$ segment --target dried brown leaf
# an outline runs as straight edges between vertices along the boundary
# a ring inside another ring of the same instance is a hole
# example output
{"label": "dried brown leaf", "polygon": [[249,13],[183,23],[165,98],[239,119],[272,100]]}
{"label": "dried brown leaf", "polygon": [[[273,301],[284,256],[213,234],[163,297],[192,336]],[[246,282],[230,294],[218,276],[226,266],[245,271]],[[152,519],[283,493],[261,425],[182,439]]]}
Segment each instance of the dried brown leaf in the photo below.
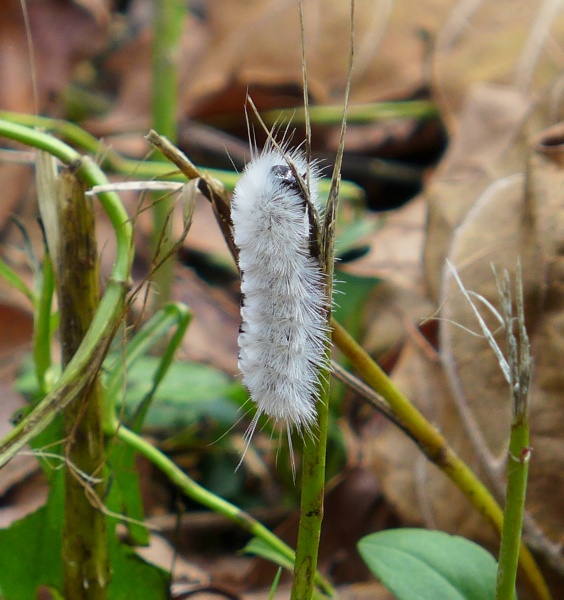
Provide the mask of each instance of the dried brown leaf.
{"label": "dried brown leaf", "polygon": [[450,146],[425,194],[428,200],[428,221],[424,252],[424,263],[427,282],[432,297],[438,300],[443,266],[455,231],[461,224],[479,196],[498,178],[522,170],[524,164],[526,144],[524,129],[526,118],[532,107],[531,100],[519,92],[509,88],[485,84],[474,87],[470,92],[458,120],[458,125]]}
{"label": "dried brown leaf", "polygon": [[434,56],[435,76],[439,98],[448,112],[457,111],[465,98],[467,91],[477,83],[486,81],[503,85],[510,85],[523,92],[543,89],[562,72],[564,61],[562,42],[564,30],[564,15],[558,2],[551,0],[532,2],[528,0],[517,0],[510,5],[502,0],[477,1],[461,0],[453,4],[437,38]]}
{"label": "dried brown leaf", "polygon": [[[564,444],[561,431],[564,415],[562,396],[564,381],[561,358],[564,353],[564,292],[561,285],[564,269],[562,256],[564,223],[564,136],[561,129],[553,129],[536,139],[527,175],[519,174],[499,179],[484,190],[485,181],[472,193],[468,190],[449,232],[438,237],[439,244],[459,273],[466,289],[481,299],[499,307],[498,292],[491,265],[514,274],[518,259],[522,263],[526,318],[535,364],[530,401],[531,442],[533,453],[530,466],[527,508],[539,531],[526,524],[524,535],[549,556],[564,533],[564,515],[560,507],[564,491]],[[510,422],[509,391],[498,362],[478,328],[475,317],[448,268],[432,275],[437,279],[441,316],[439,341],[441,364],[437,364],[408,343],[393,374],[396,383],[440,428],[454,448],[482,478],[499,499],[503,496],[505,461]],[[395,431],[390,430],[371,444],[385,492],[407,519],[419,521],[493,544],[496,537],[443,475],[427,463],[412,444]],[[502,347],[505,335],[484,302],[477,300],[480,312]],[[429,227],[427,245],[436,243],[436,228]],[[563,562],[553,553],[550,560]],[[451,196],[450,203],[456,202],[459,197]]]}

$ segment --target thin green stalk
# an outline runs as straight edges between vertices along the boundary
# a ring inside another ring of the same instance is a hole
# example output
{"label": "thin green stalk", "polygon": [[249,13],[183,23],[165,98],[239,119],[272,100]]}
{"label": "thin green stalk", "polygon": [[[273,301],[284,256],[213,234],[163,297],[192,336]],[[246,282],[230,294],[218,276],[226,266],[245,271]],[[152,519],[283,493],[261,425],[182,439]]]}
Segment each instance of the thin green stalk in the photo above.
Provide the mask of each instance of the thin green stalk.
{"label": "thin green stalk", "polygon": [[519,552],[527,486],[528,466],[530,455],[528,417],[522,417],[514,420],[512,424],[508,456],[506,501],[503,522],[496,589],[496,600],[515,600],[515,584],[519,559]]}
{"label": "thin green stalk", "polygon": [[310,438],[304,442],[302,462],[302,474],[299,528],[296,549],[296,555],[292,593],[291,599],[308,599],[312,597],[314,590],[315,575],[317,571],[317,565],[322,521],[323,517],[326,464],[326,452],[329,415],[329,374],[325,372],[325,377],[317,406],[317,428],[315,439]]}
{"label": "thin green stalk", "polygon": [[35,307],[33,345],[33,354],[36,376],[37,376],[39,388],[42,394],[46,394],[48,386],[46,380],[46,375],[48,370],[51,366],[51,327],[52,323],[51,316],[52,302],[54,291],[54,278],[51,260],[48,254],[46,253],[43,260],[43,266],[39,293]]}
{"label": "thin green stalk", "polygon": [[[302,463],[302,480],[300,514],[293,584],[291,594],[292,600],[308,600],[312,598],[314,590],[314,574],[316,574],[324,506],[327,440],[329,417],[331,342],[328,334],[326,353],[326,366],[319,371],[319,399],[317,403],[317,425],[316,438],[304,444]],[[347,123],[354,51],[354,27],[355,1],[351,0],[351,42],[349,58],[349,67],[344,106],[341,110],[341,129],[338,150],[333,170],[331,187],[318,242],[326,290],[326,320],[329,327],[331,319],[335,254],[335,231],[339,200],[339,193],[344,145]],[[305,49],[303,4],[300,2],[300,19],[302,35],[302,65],[304,96],[304,113],[306,128],[306,158],[310,160],[311,141],[310,110],[308,99],[307,74]]]}
{"label": "thin green stalk", "polygon": [[[58,241],[59,221],[57,212],[59,201],[59,182],[57,174],[57,160],[52,156],[44,152],[35,151],[35,177],[37,201],[44,239],[44,249],[42,270],[34,269],[37,291],[37,300],[34,304],[34,322],[33,353],[36,376],[42,397],[46,394],[49,388],[46,379],[47,370],[51,367],[51,336],[52,330],[51,313],[55,282],[54,271],[58,266]],[[53,244],[52,239],[57,239],[57,244]]]}
{"label": "thin green stalk", "polygon": [[[383,120],[396,119],[408,119],[427,120],[439,117],[439,111],[437,105],[433,101],[425,100],[411,100],[407,101],[366,103],[351,106],[348,118],[348,123],[353,125],[368,124]],[[261,113],[261,118],[266,125],[271,127],[283,121],[289,122],[293,125],[306,125],[306,116],[303,108],[292,107],[273,109]],[[342,114],[342,105],[315,105],[308,107],[311,123],[323,126],[334,126],[341,124]],[[232,126],[238,117],[234,114],[228,114],[207,119],[208,123],[219,128]]]}
{"label": "thin green stalk", "polygon": [[[186,0],[153,0],[153,40],[152,63],[152,125],[155,130],[175,142],[177,133],[178,83],[180,44],[186,8]],[[154,195],[152,247],[154,259],[157,260],[158,255],[167,256],[174,244],[171,235],[170,215],[175,201],[170,195]],[[154,306],[157,308],[165,304],[171,297],[174,261],[169,258],[162,263],[154,275],[153,281],[156,291]]]}
{"label": "thin green stalk", "polygon": [[[104,295],[81,345],[52,390],[23,420],[0,441],[0,466],[5,464],[34,437],[48,426],[59,411],[79,395],[98,370],[104,358],[115,330],[122,317],[123,306],[132,258],[132,228],[128,215],[116,194],[104,193],[99,195],[99,199],[113,227],[116,237],[116,257]],[[72,148],[48,134],[30,129],[20,125],[0,120],[0,136],[43,150],[55,156],[71,167],[81,180],[89,187],[108,183],[104,174],[92,159],[82,156]]]}
{"label": "thin green stalk", "polygon": [[[333,340],[337,347],[341,350],[364,380],[369,385],[386,400],[427,457],[434,463],[454,482],[480,514],[490,521],[498,532],[502,531],[503,514],[499,505],[486,487],[452,449],[440,433],[396,387],[379,366],[339,323],[332,320]],[[551,595],[542,574],[528,548],[521,541],[519,555],[519,563],[525,575],[541,600],[550,600]]]}
{"label": "thin green stalk", "polygon": [[153,0],[153,35],[152,58],[152,116],[153,128],[163,135],[174,141],[176,138],[180,45],[187,5],[186,0]]}
{"label": "thin green stalk", "polygon": [[[221,514],[247,531],[262,540],[277,552],[293,563],[296,558],[292,549],[254,518],[227,501],[213,494],[189,478],[178,466],[159,450],[139,435],[133,432],[124,426],[119,426],[117,430],[107,431],[107,435],[114,435],[120,440],[133,448],[158,468],[175,485],[185,494],[193,500],[215,512]],[[319,588],[328,596],[335,596],[335,591],[329,582],[320,574],[316,572],[315,581]]]}
{"label": "thin green stalk", "polygon": [[514,600],[517,571],[519,560],[519,551],[525,506],[529,459],[531,454],[529,443],[529,423],[528,394],[530,386],[531,370],[530,345],[525,325],[521,267],[518,263],[516,278],[516,296],[517,318],[513,316],[513,306],[509,276],[507,270],[502,281],[498,280],[498,284],[508,341],[507,362],[509,369],[509,382],[511,394],[512,418],[508,455],[507,476],[507,485],[496,586],[496,600]]}
{"label": "thin green stalk", "polygon": [[[36,126],[54,133],[83,150],[99,157],[101,166],[105,171],[142,179],[152,179],[159,178],[168,180],[184,182],[186,178],[180,174],[171,172],[171,165],[167,162],[150,160],[140,161],[124,157],[118,153],[111,147],[106,145],[96,138],[73,123],[66,121],[49,118],[6,111],[0,111],[0,118],[13,123],[31,127]],[[364,202],[364,192],[361,187],[349,181],[341,181],[340,194],[342,200],[357,204]],[[229,171],[207,168],[200,170],[206,173],[211,178],[221,181],[227,190],[232,191],[239,178],[239,174]],[[327,196],[331,183],[330,179],[325,178],[320,181],[320,192],[321,196]]]}
{"label": "thin green stalk", "polygon": [[[317,411],[317,425],[316,436],[304,441],[302,456],[302,470],[300,511],[293,582],[291,593],[292,600],[310,600],[314,592],[314,576],[317,570],[319,547],[324,508],[326,461],[326,451],[328,432],[329,410],[329,366],[320,369],[318,378],[319,396],[316,407]],[[300,1],[299,7],[302,38],[302,64],[304,107],[306,138],[306,161],[309,169],[311,158],[311,131],[308,108],[308,86],[305,50],[303,5]],[[319,246],[320,261],[326,281],[327,320],[330,316],[333,278],[333,265],[332,254],[334,250],[333,240],[328,244],[329,255],[324,255],[323,239],[315,239]],[[328,204],[328,211],[335,211],[338,199],[338,179],[334,174]],[[331,347],[328,339],[326,353],[327,366],[331,359]],[[309,190],[310,182],[308,171],[305,176],[305,190]],[[316,230],[309,235],[318,237],[319,224]]]}
{"label": "thin green stalk", "polygon": [[[409,100],[411,101],[384,102],[361,104],[356,104],[349,109],[347,119],[349,124],[369,124],[380,120],[393,119],[430,119],[438,117],[439,113],[437,105],[433,101],[423,100]],[[342,106],[336,105],[318,105],[308,107],[310,121],[317,125],[340,125],[342,121]],[[263,121],[268,125],[273,125],[281,121],[291,121],[293,125],[305,125],[306,117],[304,108],[290,108],[292,109],[270,110],[261,114]]]}

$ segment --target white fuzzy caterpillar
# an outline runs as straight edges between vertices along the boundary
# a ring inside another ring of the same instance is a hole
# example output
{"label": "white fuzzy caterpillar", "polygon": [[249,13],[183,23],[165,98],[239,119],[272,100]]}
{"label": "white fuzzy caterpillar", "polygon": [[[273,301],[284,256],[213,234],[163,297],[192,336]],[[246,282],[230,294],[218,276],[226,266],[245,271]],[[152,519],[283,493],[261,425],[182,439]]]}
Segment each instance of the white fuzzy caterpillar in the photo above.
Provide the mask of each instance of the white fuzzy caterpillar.
{"label": "white fuzzy caterpillar", "polygon": [[[298,150],[279,149],[272,142],[248,163],[234,191],[231,212],[235,243],[239,250],[242,299],[242,321],[239,338],[239,367],[246,387],[258,410],[247,432],[247,441],[251,438],[262,413],[286,425],[289,437],[292,428],[310,433],[315,421],[319,371],[326,363],[326,305],[324,277],[318,257],[312,254],[312,229],[308,212],[308,203],[294,174],[296,170],[303,180],[307,179],[308,165],[304,154]],[[309,166],[309,206],[316,205],[319,174],[314,164]]]}

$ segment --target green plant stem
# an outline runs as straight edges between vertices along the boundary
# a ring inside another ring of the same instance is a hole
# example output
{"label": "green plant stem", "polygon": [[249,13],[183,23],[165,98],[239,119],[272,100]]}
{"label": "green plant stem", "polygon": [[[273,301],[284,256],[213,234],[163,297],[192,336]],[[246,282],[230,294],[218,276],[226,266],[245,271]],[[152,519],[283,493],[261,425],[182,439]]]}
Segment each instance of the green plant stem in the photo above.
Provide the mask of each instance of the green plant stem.
{"label": "green plant stem", "polygon": [[[104,435],[102,429],[103,395],[98,372],[76,401],[67,405],[63,412],[63,426],[66,440],[65,499],[65,517],[62,548],[64,592],[65,598],[81,598],[85,600],[106,600],[110,577],[106,517],[91,501],[90,494],[100,498],[105,497],[106,487],[103,475],[106,458]],[[91,202],[86,199],[82,182],[67,168],[61,173],[58,200],[59,246],[57,272],[57,287],[60,311],[60,332],[63,368],[69,363],[79,347],[90,325],[99,301],[98,269],[94,214]],[[98,479],[97,483],[86,483],[78,471]]]}
{"label": "green plant stem", "polygon": [[187,2],[183,0],[153,0],[153,34],[152,57],[152,116],[153,128],[173,141],[176,139],[177,112],[178,102],[178,80],[181,36],[183,29]]}
{"label": "green plant stem", "polygon": [[[116,258],[103,296],[89,328],[78,350],[49,394],[12,430],[0,442],[0,466],[5,464],[34,437],[48,426],[59,411],[79,395],[99,369],[115,330],[122,316],[125,293],[132,259],[132,227],[128,216],[117,195],[113,193],[99,194],[99,199],[113,227],[116,238]],[[70,166],[80,179],[89,187],[108,183],[104,174],[92,159],[82,156],[69,146],[48,134],[30,129],[21,125],[0,120],[0,136],[46,151]]]}
{"label": "green plant stem", "polygon": [[[171,482],[190,498],[213,511],[223,515],[253,535],[259,538],[288,560],[294,563],[295,555],[292,549],[254,518],[227,501],[213,494],[192,480],[173,462],[169,458],[139,435],[133,432],[124,426],[119,426],[117,430],[107,431],[108,436],[114,435],[120,440],[133,448],[153,464],[166,475]],[[318,572],[315,576],[316,585],[327,595],[334,596],[335,592],[331,584]]]}
{"label": "green plant stem", "polygon": [[[352,0],[350,6],[351,40],[347,81],[344,106],[340,111],[340,121],[341,127],[339,144],[331,180],[331,186],[321,228],[317,240],[325,284],[326,306],[325,318],[328,330],[325,359],[326,363],[319,371],[319,399],[316,406],[318,429],[314,440],[304,444],[302,463],[302,482],[300,514],[293,585],[291,593],[292,600],[309,600],[313,595],[313,576],[317,569],[317,565],[324,507],[327,442],[328,435],[332,345],[330,338],[331,313],[333,304],[333,289],[335,254],[335,232],[339,201],[341,174],[347,124],[355,41],[354,31],[355,13],[355,2]],[[303,3],[299,3],[302,37],[302,64],[304,103],[303,113],[306,132],[306,157],[309,166],[311,147],[311,108],[308,101],[308,86],[306,62]]]}
{"label": "green plant stem", "polygon": [[519,559],[519,552],[525,507],[528,469],[531,452],[529,445],[529,395],[532,367],[529,339],[525,324],[523,290],[521,265],[519,260],[515,277],[515,296],[516,316],[514,315],[511,285],[508,271],[496,279],[502,307],[507,337],[507,361],[509,368],[508,382],[510,386],[512,415],[507,467],[507,482],[504,515],[496,584],[496,600],[514,600],[516,578]]}
{"label": "green plant stem", "polygon": [[[174,142],[177,136],[178,82],[180,45],[184,21],[186,0],[153,0],[153,36],[152,59],[152,125],[154,129]],[[170,216],[174,205],[174,198],[169,195],[154,194],[153,213],[152,252],[155,261],[159,260],[157,255],[168,256],[174,244],[171,234],[172,229]],[[174,260],[170,257],[162,263],[154,274],[153,281],[156,292],[153,303],[155,308],[162,306],[171,298]]]}
{"label": "green plant stem", "polygon": [[[368,354],[344,329],[340,324],[333,320],[333,341],[347,357],[364,380],[369,385],[387,401],[429,460],[437,465],[457,486],[464,494],[470,502],[484,517],[490,521],[498,532],[502,531],[503,514],[499,505],[488,490],[469,468],[448,445],[445,439],[435,427],[425,419],[422,415],[396,387],[379,366]],[[519,554],[519,563],[525,575],[539,598],[549,600],[551,596],[546,583],[533,557],[527,547],[521,542]]]}
{"label": "green plant stem", "polygon": [[34,323],[33,348],[33,355],[36,375],[38,380],[39,389],[43,395],[47,392],[46,374],[51,365],[51,316],[52,302],[54,290],[54,277],[52,264],[49,255],[45,253],[42,272],[40,288],[35,306]]}
{"label": "green plant stem", "polygon": [[[82,150],[100,157],[100,165],[105,171],[142,179],[150,179],[159,178],[168,180],[184,182],[186,177],[177,173],[171,173],[171,166],[168,162],[160,161],[140,161],[124,157],[118,153],[111,147],[104,144],[90,134],[73,123],[66,121],[44,117],[5,111],[0,111],[0,118],[8,122],[24,125],[31,127],[35,126],[57,134]],[[340,195],[343,200],[357,204],[364,202],[364,192],[361,187],[349,181],[342,181],[340,185]],[[232,191],[239,178],[239,174],[229,171],[207,168],[200,170],[215,179],[220,180],[227,190]],[[320,181],[320,195],[328,195],[331,182],[325,178]]]}
{"label": "green plant stem", "polygon": [[519,551],[525,504],[529,460],[530,454],[528,417],[523,415],[514,419],[512,424],[508,456],[506,500],[499,557],[499,564],[496,588],[496,600],[513,600],[515,596],[515,583],[519,558]]}
{"label": "green plant stem", "polygon": [[[376,121],[390,119],[429,119],[438,117],[439,113],[436,103],[426,100],[413,100],[409,101],[369,103],[352,105],[348,110],[347,118],[348,124],[368,124]],[[338,125],[342,124],[343,107],[339,105],[308,105],[309,120],[316,125]],[[292,125],[304,125],[306,118],[304,108],[292,108],[290,109],[270,110],[261,114],[263,121],[268,125],[273,125],[281,121],[291,121]]]}
{"label": "green plant stem", "polygon": [[316,573],[324,505],[326,453],[329,414],[328,373],[326,373],[317,407],[317,429],[315,439],[308,439],[304,441],[302,462],[302,479],[300,509],[300,518],[297,542],[293,584],[291,596],[292,600],[304,600],[312,597],[314,589],[314,578]]}

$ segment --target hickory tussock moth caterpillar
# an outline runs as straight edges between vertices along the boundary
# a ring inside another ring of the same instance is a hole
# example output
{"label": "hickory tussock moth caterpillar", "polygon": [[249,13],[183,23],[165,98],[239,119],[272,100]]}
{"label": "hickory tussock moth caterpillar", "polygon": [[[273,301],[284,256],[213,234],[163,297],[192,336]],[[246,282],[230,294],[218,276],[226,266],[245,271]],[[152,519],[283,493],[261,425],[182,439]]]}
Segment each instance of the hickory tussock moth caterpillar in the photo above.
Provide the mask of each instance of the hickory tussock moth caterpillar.
{"label": "hickory tussock moth caterpillar", "polygon": [[327,331],[325,282],[319,258],[313,250],[317,245],[315,237],[317,214],[316,202],[319,173],[315,164],[308,164],[304,153],[299,150],[288,150],[285,144],[279,146],[271,139],[261,154],[255,154],[247,165],[234,191],[231,212],[235,243],[239,250],[242,299],[242,322],[239,337],[239,368],[251,398],[258,408],[246,434],[249,443],[260,417],[264,414],[286,425],[289,443],[292,426],[301,432],[311,433],[315,420],[319,369],[326,364],[325,349]]}

